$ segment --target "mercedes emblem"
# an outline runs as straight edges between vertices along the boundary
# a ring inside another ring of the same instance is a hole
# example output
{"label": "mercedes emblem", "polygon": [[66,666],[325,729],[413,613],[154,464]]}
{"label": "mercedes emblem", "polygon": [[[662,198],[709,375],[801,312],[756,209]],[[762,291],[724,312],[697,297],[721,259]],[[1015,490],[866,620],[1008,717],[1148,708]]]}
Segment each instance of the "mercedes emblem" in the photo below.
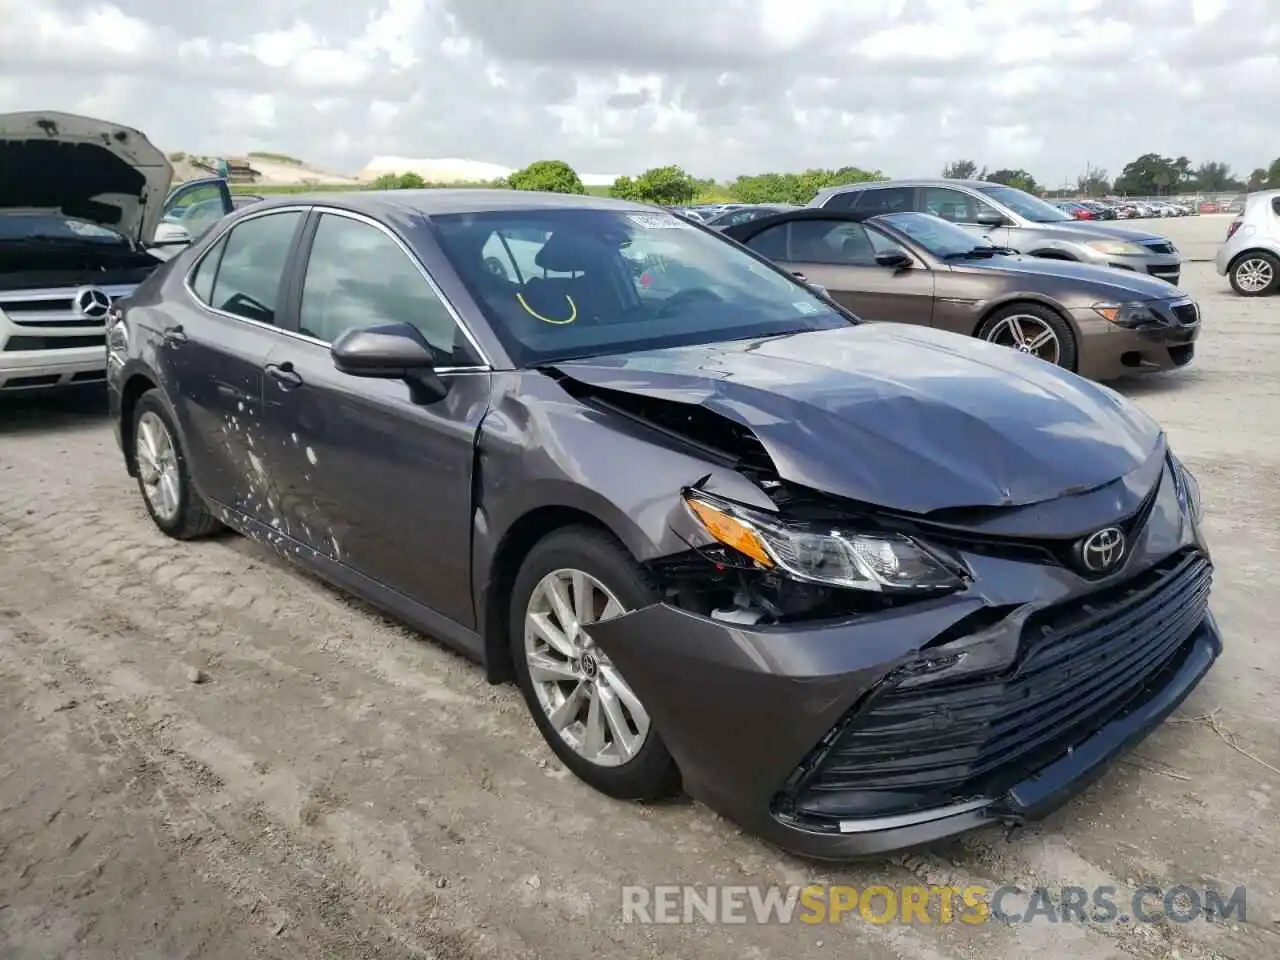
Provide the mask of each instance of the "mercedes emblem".
{"label": "mercedes emblem", "polygon": [[105,317],[111,308],[111,299],[105,292],[97,288],[90,287],[81,290],[76,294],[75,303],[77,308],[82,316],[89,319],[101,319]]}

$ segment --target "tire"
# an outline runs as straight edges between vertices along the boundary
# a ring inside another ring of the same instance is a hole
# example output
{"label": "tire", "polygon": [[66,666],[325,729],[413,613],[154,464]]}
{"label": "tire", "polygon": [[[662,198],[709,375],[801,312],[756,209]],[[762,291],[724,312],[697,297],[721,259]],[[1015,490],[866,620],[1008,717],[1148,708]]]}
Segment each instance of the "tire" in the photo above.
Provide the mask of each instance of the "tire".
{"label": "tire", "polygon": [[[1264,251],[1251,251],[1240,255],[1231,265],[1228,272],[1228,279],[1236,294],[1246,297],[1255,297],[1267,295],[1280,289],[1280,258]],[[1270,282],[1261,282],[1268,270],[1270,274]]]}
{"label": "tire", "polygon": [[1051,331],[1057,343],[1056,358],[1051,358],[1046,352],[1034,354],[1045,360],[1073,372],[1077,369],[1078,356],[1076,339],[1073,328],[1060,314],[1045,306],[1032,303],[1016,303],[998,309],[982,323],[976,335],[980,339],[1014,348],[1011,333],[1015,326],[1025,331],[1035,329],[1037,324],[1042,331]]}
{"label": "tire", "polygon": [[[586,577],[613,597],[596,592],[594,607],[611,598],[624,610],[634,610],[654,602],[658,595],[655,587],[626,549],[609,534],[591,527],[574,526],[551,533],[529,552],[513,586],[510,611],[510,639],[516,678],[534,722],[553,752],[578,778],[601,793],[620,800],[657,800],[679,791],[679,771],[657,731],[641,707],[644,735],[634,737],[632,751],[623,750],[617,737],[609,733],[612,753],[602,753],[592,758],[586,723],[590,700],[579,700],[582,706],[570,714],[581,719],[556,727],[549,711],[573,698],[569,691],[588,690],[594,699],[603,729],[613,730],[604,721],[604,703],[625,704],[610,681],[621,679],[604,654],[587,641],[575,651],[576,658],[564,673],[568,651],[558,652],[544,641],[543,634],[526,630],[526,614],[544,606],[550,595],[539,588],[550,578],[566,576],[569,571]],[[554,662],[565,678],[556,684],[534,681],[531,657],[539,668]],[[626,711],[627,734],[640,734],[637,714]],[[570,602],[574,600],[571,584],[565,584]],[[545,648],[530,652],[527,632],[534,646]],[[558,623],[553,615],[549,623],[553,629]]]}
{"label": "tire", "polygon": [[[221,529],[223,525],[215,518],[193,486],[180,435],[159,390],[154,387],[139,397],[133,412],[132,434],[134,449],[131,453],[136,466],[138,488],[148,513],[158,528],[171,538],[185,541],[207,536]],[[176,488],[170,500],[161,493],[162,482],[157,482],[152,490],[153,465],[168,469],[168,479]]]}

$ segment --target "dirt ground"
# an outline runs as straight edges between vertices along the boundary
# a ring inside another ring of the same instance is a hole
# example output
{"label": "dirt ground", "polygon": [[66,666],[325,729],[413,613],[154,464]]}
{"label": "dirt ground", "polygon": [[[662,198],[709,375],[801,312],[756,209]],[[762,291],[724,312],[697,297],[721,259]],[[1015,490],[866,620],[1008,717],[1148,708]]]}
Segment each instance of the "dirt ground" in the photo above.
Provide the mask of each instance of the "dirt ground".
{"label": "dirt ground", "polygon": [[[1280,957],[1280,691],[1276,601],[1280,554],[1280,300],[1241,301],[1206,264],[1191,264],[1183,285],[1201,300],[1207,324],[1194,368],[1122,388],[1166,425],[1176,450],[1201,479],[1218,573],[1212,602],[1229,647],[1182,711],[1086,793],[1046,821],[1008,836],[996,828],[930,851],[842,869],[783,857],[689,801],[643,809],[606,800],[571,778],[543,745],[513,688],[487,686],[477,668],[336,594],[242,538],[178,545],[155,532],[122,465],[104,413],[82,400],[0,405],[0,957],[10,960],[329,958],[626,958],[937,960]],[[841,925],[629,925],[621,922],[622,884],[804,884],[971,884],[1247,887],[1247,919],[1183,924],[875,925],[853,917]]]}

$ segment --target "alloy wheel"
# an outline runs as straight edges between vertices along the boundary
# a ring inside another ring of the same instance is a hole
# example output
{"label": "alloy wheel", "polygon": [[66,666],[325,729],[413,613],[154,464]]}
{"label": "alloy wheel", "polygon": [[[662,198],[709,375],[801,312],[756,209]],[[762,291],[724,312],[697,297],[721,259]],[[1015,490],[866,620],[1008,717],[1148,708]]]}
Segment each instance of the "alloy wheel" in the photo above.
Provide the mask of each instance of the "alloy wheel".
{"label": "alloy wheel", "polygon": [[177,515],[181,500],[181,483],[174,440],[166,424],[156,413],[147,410],[139,419],[136,431],[135,457],[144,493],[153,511],[163,522],[171,522]]}
{"label": "alloy wheel", "polygon": [[1259,293],[1269,288],[1276,278],[1271,262],[1261,258],[1249,258],[1240,263],[1235,269],[1235,276],[1237,283],[1242,290],[1251,293]]}
{"label": "alloy wheel", "polygon": [[631,761],[644,745],[650,729],[650,719],[643,706],[606,655],[592,642],[589,627],[627,612],[613,593],[597,579],[578,569],[558,569],[544,576],[532,591],[525,613],[524,652],[534,692],[552,727],[571,750],[592,764],[609,768]]}
{"label": "alloy wheel", "polygon": [[1015,349],[1022,353],[1032,354],[1050,363],[1059,364],[1061,357],[1061,344],[1056,333],[1044,320],[1030,314],[1014,314],[1003,318],[987,332],[986,339],[990,342]]}

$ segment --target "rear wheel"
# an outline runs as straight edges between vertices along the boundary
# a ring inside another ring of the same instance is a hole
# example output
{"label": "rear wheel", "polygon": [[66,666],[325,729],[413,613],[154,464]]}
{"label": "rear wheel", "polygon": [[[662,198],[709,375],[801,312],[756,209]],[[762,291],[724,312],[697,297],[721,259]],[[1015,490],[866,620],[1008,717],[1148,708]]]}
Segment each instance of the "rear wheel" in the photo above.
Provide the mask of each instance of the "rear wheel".
{"label": "rear wheel", "polygon": [[1054,311],[1044,306],[1028,303],[1011,305],[996,311],[982,325],[977,335],[982,339],[1029,354],[1072,371],[1076,369],[1077,351],[1074,333],[1070,325]]}
{"label": "rear wheel", "polygon": [[653,603],[657,596],[653,586],[626,550],[608,534],[588,527],[572,527],[551,534],[532,549],[514,584],[510,613],[512,653],[519,686],[536,725],[556,755],[581,781],[616,799],[652,800],[673,793],[679,785],[679,773],[642,703],[609,658],[591,639],[592,625]]}
{"label": "rear wheel", "polygon": [[207,536],[222,527],[192,485],[188,465],[176,427],[158,389],[151,389],[142,395],[136,403],[132,428],[137,481],[148,513],[162,532],[175,539],[186,540]]}
{"label": "rear wheel", "polygon": [[1256,251],[1241,255],[1232,265],[1228,274],[1230,284],[1238,295],[1251,297],[1265,295],[1280,288],[1280,260],[1268,252]]}

